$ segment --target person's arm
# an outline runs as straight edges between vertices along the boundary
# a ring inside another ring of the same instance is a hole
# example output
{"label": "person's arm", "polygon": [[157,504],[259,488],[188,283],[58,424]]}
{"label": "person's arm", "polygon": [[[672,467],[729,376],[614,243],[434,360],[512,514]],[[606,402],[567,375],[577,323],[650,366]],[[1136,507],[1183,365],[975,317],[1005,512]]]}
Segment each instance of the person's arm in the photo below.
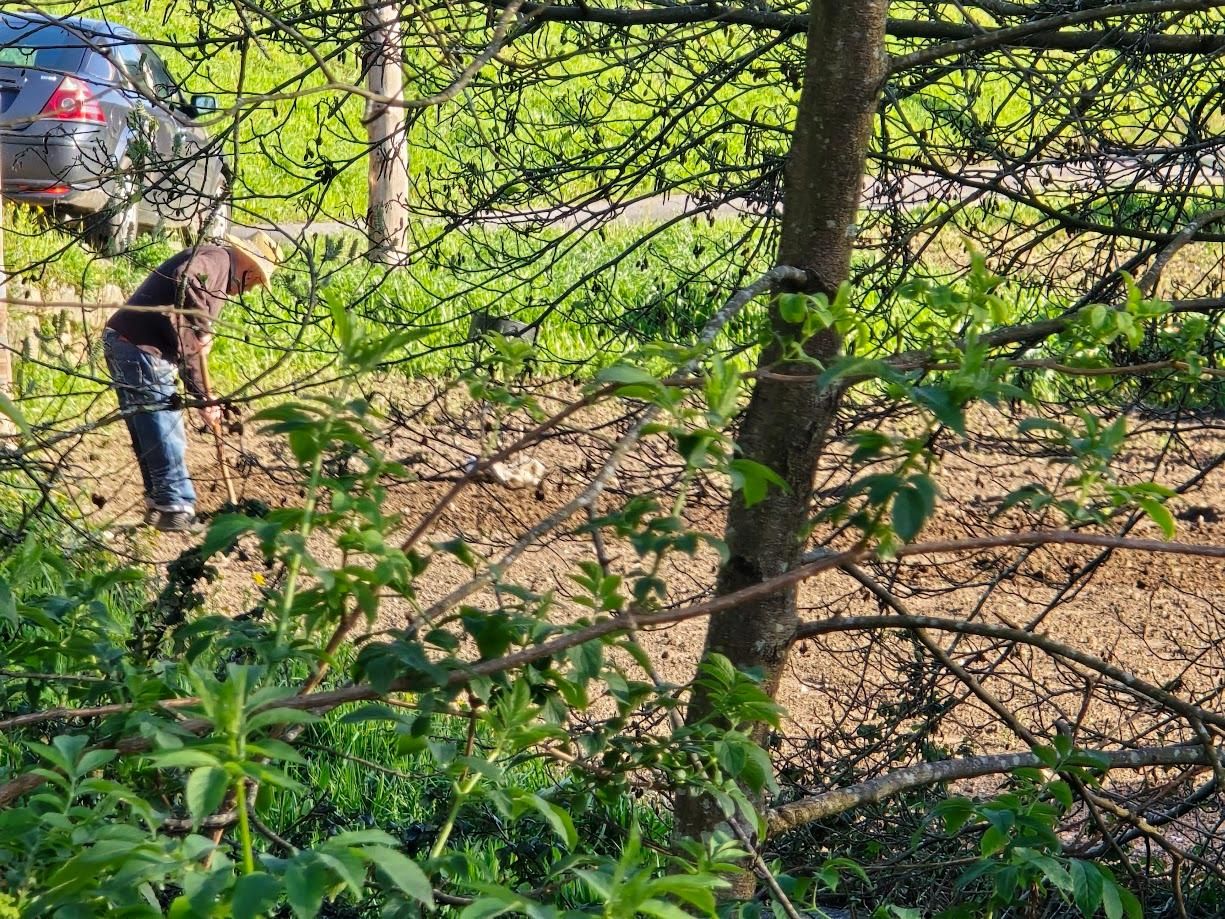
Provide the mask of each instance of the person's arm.
{"label": "person's arm", "polygon": [[[211,333],[193,326],[193,322],[199,322],[194,316],[181,315],[178,325],[178,333],[181,376],[188,394],[199,400],[205,400],[213,398],[205,383],[206,373],[204,365],[211,343]],[[197,308],[189,305],[185,298],[184,307],[188,309]]]}
{"label": "person's arm", "polygon": [[[179,354],[181,373],[186,391],[195,398],[205,402],[213,397],[208,388],[205,363],[212,343],[212,320],[218,315],[226,297],[229,280],[228,255],[224,260],[215,258],[196,258],[189,264],[182,286],[182,307],[186,312],[176,313],[174,323],[179,343]],[[220,413],[215,405],[200,410],[206,421],[211,424]]]}

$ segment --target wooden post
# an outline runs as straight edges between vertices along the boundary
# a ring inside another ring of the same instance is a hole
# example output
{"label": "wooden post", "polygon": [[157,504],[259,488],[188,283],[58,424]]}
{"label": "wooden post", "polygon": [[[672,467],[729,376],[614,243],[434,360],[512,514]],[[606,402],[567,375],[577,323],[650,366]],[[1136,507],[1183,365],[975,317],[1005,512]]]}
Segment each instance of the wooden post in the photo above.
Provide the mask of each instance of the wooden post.
{"label": "wooden post", "polygon": [[[367,103],[364,121],[367,129],[369,149],[367,232],[371,260],[393,262],[402,251],[408,223],[408,156],[405,109],[372,101]],[[398,4],[393,0],[365,0],[363,15],[363,60],[367,89],[383,98],[402,99],[404,91],[403,51]]]}

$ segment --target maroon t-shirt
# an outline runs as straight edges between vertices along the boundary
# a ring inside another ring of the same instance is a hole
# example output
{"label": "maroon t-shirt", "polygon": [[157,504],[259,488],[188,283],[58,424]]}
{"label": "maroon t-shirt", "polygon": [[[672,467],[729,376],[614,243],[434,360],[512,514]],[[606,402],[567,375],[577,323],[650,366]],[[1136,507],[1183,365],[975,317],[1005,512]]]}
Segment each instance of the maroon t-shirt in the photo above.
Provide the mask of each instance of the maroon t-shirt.
{"label": "maroon t-shirt", "polygon": [[215,245],[202,245],[171,257],[151,273],[127,301],[128,306],[173,308],[173,312],[162,313],[150,311],[119,309],[106,325],[133,344],[179,365],[186,390],[196,398],[208,398],[203,382],[203,341],[228,298],[228,290],[234,269],[231,250]]}

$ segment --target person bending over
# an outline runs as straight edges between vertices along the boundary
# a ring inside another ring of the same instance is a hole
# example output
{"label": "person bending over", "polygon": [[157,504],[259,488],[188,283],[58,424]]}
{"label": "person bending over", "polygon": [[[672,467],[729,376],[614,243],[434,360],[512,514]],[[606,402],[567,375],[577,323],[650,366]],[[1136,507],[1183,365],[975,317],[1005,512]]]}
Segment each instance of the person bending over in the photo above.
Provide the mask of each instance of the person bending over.
{"label": "person bending over", "polygon": [[247,240],[229,236],[223,244],[197,246],[174,255],[153,271],[107,323],[103,336],[104,354],[138,462],[145,496],[145,523],[163,531],[195,532],[202,528],[196,518],[196,494],[186,463],[186,438],[181,399],[175,379],[180,373],[188,395],[200,403],[197,409],[204,424],[215,428],[222,415],[208,387],[207,359],[212,339],[212,325],[228,300],[260,285],[267,286],[280,258],[277,248],[266,234],[259,232]]}

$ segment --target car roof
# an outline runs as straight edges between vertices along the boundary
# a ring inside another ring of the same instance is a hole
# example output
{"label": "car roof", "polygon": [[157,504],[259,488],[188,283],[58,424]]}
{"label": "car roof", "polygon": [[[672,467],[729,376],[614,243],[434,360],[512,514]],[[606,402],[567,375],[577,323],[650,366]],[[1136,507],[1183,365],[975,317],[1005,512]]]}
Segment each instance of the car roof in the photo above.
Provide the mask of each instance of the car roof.
{"label": "car roof", "polygon": [[71,31],[78,31],[103,36],[127,39],[139,39],[138,35],[126,27],[109,21],[72,16],[59,17],[33,10],[21,10],[0,12],[0,21],[16,19],[62,26]]}

